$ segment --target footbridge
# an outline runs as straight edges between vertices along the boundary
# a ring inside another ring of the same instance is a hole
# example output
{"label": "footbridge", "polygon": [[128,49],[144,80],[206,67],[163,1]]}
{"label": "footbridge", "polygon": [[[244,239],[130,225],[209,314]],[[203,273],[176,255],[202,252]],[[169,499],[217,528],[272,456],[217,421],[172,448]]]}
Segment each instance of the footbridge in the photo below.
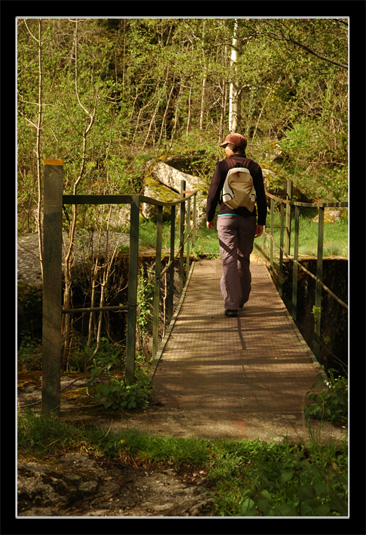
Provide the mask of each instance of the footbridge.
{"label": "footbridge", "polygon": [[[319,309],[317,331],[320,335],[321,301],[322,292],[326,291],[344,307],[349,308],[322,282],[324,211],[325,206],[348,207],[347,203],[303,203],[291,201],[291,187],[285,199],[268,194],[270,213],[267,235],[271,240],[269,266],[257,260],[251,261],[252,289],[249,301],[235,318],[225,316],[220,289],[222,267],[220,258],[206,258],[190,263],[190,248],[195,239],[196,217],[196,191],[187,192],[182,181],[180,197],[175,202],[166,203],[138,195],[64,195],[62,191],[62,161],[45,161],[43,341],[43,372],[42,413],[60,409],[61,315],[72,314],[82,309],[61,308],[61,273],[62,207],[66,204],[130,204],[130,229],[128,302],[124,305],[82,308],[83,312],[110,311],[127,314],[126,379],[133,383],[136,348],[136,325],[139,230],[139,209],[141,202],[155,205],[157,221],[155,287],[153,310],[153,379],[156,389],[154,401],[148,412],[125,418],[125,425],[133,425],[155,433],[218,438],[280,438],[289,434],[296,439],[305,437],[308,432],[304,416],[305,397],[320,372],[316,357],[305,342],[295,324],[297,305],[297,269],[305,269],[298,258],[300,208],[312,206],[318,208],[318,253],[316,274],[309,273],[316,281],[316,305]],[[281,298],[284,255],[289,257],[292,211],[295,217],[294,250],[292,257],[294,268],[292,307],[290,315]],[[169,262],[162,268],[162,208],[170,210],[171,228]],[[166,273],[169,279],[166,301],[168,325],[163,339],[159,330],[159,311],[161,307],[160,282]],[[173,305],[175,259],[179,259],[180,299],[174,312]],[[273,237],[275,204],[280,204],[280,245],[276,244]],[[279,248],[279,288],[274,285],[271,275],[273,269],[274,247]],[[176,214],[178,215],[179,249],[175,249]],[[183,284],[185,273],[188,280]]]}
{"label": "footbridge", "polygon": [[[157,356],[154,380],[157,389],[156,400],[175,421],[176,432],[183,433],[188,427],[192,435],[210,437],[261,438],[266,439],[283,436],[287,433],[303,439],[306,432],[304,416],[305,394],[316,380],[319,367],[313,354],[303,339],[277,291],[265,265],[251,262],[252,290],[249,300],[236,318],[225,317],[220,287],[220,280],[222,272],[221,259],[205,259],[194,263],[182,303],[173,320],[170,332],[162,348]],[[164,423],[160,421],[160,429],[164,430]]]}

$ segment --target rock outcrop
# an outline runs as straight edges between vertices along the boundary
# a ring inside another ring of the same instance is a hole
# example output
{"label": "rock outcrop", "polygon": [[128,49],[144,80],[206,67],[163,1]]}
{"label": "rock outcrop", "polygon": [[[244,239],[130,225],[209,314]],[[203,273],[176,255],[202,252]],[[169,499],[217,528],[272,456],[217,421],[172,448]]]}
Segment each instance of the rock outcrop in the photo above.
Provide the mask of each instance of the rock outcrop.
{"label": "rock outcrop", "polygon": [[[184,180],[186,184],[185,191],[189,191],[198,190],[197,201],[197,216],[199,220],[204,218],[206,206],[206,199],[208,188],[207,184],[200,178],[185,172],[170,165],[162,161],[150,162],[148,164],[149,171],[144,181],[144,186],[143,195],[149,197],[165,202],[171,202],[179,198],[181,187],[181,181]],[[143,203],[142,213],[145,218],[151,218],[156,212],[156,207],[147,203]]]}
{"label": "rock outcrop", "polygon": [[84,517],[159,516],[204,516],[206,511],[211,511],[212,500],[202,485],[204,477],[193,474],[190,484],[179,478],[172,469],[146,468],[132,468],[121,463],[105,467],[90,456],[76,452],[58,456],[43,463],[27,462],[19,462],[18,467],[18,517],[54,517],[65,516],[69,517],[80,516]]}

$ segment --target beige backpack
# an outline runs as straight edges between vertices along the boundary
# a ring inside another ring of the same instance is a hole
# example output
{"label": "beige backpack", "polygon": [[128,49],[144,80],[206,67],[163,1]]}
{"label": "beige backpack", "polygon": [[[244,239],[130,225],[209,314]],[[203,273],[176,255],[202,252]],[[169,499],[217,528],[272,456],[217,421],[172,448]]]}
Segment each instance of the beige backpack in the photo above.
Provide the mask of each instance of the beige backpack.
{"label": "beige backpack", "polygon": [[[225,204],[231,208],[234,209],[241,207],[246,207],[251,213],[253,210],[255,205],[256,195],[254,187],[253,179],[248,168],[243,166],[248,166],[251,160],[245,159],[244,163],[241,165],[232,160],[227,159],[228,166],[230,167],[225,180],[222,192],[222,199]],[[233,166],[238,165],[238,168]]]}

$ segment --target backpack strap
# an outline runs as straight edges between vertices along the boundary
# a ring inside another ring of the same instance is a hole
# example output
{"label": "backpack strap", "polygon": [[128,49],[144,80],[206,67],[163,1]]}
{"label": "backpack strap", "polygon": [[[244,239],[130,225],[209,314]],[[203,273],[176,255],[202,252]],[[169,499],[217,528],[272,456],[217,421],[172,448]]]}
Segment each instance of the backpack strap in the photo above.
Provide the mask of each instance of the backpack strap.
{"label": "backpack strap", "polygon": [[252,160],[245,158],[243,164],[241,164],[230,158],[229,158],[225,160],[229,168],[230,169],[231,169],[237,166],[242,167],[248,168]]}
{"label": "backpack strap", "polygon": [[229,168],[230,169],[236,166],[237,162],[236,162],[233,160],[229,158],[225,160]]}

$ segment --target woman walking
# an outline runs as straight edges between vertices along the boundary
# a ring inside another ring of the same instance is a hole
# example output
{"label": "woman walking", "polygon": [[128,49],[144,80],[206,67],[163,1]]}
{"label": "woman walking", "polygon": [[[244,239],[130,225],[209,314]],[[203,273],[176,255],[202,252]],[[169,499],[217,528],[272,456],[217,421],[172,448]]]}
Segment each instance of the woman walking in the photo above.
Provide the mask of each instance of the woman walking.
{"label": "woman walking", "polygon": [[[227,136],[225,140],[220,146],[224,148],[226,158],[217,163],[210,185],[207,201],[206,216],[208,229],[214,229],[214,219],[216,207],[219,202],[220,206],[217,216],[217,226],[220,250],[223,264],[223,274],[220,284],[225,306],[225,315],[233,317],[237,316],[238,310],[248,301],[251,288],[250,257],[253,247],[254,238],[259,237],[263,232],[266,221],[267,206],[262,173],[260,166],[254,161],[246,158],[245,151],[248,142],[241,134],[233,133]],[[244,167],[248,169],[252,177],[256,196],[257,211],[254,206],[253,212],[243,206],[234,209],[229,207],[222,199],[222,191],[228,171],[234,167]]]}

